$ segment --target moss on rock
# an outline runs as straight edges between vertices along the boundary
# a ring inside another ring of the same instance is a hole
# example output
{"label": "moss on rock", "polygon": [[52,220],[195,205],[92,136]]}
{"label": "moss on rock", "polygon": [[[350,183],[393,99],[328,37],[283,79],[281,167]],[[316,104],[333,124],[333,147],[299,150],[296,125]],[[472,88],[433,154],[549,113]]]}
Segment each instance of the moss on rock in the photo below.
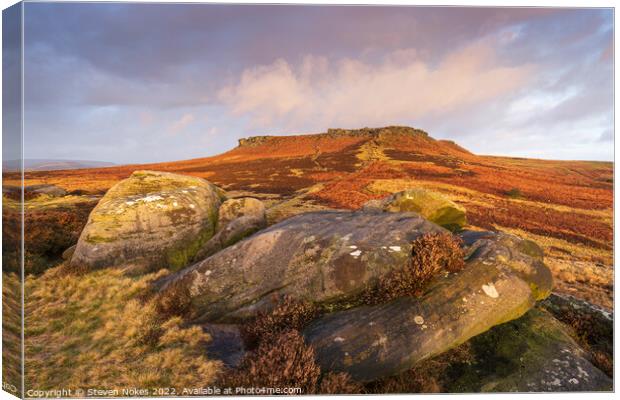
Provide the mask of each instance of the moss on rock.
{"label": "moss on rock", "polygon": [[534,308],[521,318],[497,327],[469,341],[470,362],[466,365],[453,365],[445,371],[453,377],[446,382],[443,391],[452,392],[529,392],[584,391],[611,390],[612,386],[611,380],[588,360],[585,353],[570,337],[570,329],[559,322],[548,313]]}
{"label": "moss on rock", "polygon": [[415,188],[396,193],[378,202],[368,203],[369,208],[377,208],[391,212],[403,212],[410,211],[418,213],[428,220],[437,224],[453,232],[461,230],[467,224],[465,209],[435,192],[420,188]]}

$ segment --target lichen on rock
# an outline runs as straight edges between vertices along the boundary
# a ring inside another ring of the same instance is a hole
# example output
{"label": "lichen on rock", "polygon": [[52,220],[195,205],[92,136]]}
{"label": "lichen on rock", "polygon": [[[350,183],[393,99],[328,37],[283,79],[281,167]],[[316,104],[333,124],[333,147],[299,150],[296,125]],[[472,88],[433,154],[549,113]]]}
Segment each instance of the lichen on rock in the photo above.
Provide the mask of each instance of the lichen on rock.
{"label": "lichen on rock", "polygon": [[204,179],[162,172],[148,171],[136,171],[128,178],[114,185],[106,194],[91,213],[88,222],[83,230],[70,263],[71,267],[88,270],[116,266],[122,266],[134,272],[146,272],[161,268],[178,269],[190,263],[198,251],[215,233],[218,215],[218,209],[222,200],[222,190]]}

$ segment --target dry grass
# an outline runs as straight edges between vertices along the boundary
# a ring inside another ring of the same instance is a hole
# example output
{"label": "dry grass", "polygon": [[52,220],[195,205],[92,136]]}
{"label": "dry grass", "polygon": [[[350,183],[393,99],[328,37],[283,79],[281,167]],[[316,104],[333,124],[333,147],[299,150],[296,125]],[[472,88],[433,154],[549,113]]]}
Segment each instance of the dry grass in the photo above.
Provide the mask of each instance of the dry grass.
{"label": "dry grass", "polygon": [[144,303],[139,299],[152,281],[166,273],[162,271],[137,278],[131,278],[114,269],[93,272],[80,276],[61,274],[59,268],[52,268],[40,277],[26,279],[26,387],[41,389],[70,388],[93,388],[120,389],[134,387],[172,387],[177,388],[203,386],[213,382],[220,370],[220,362],[207,359],[203,346],[210,338],[198,327],[183,327],[181,319],[177,317],[163,320],[157,312],[155,303],[151,301]]}
{"label": "dry grass", "polygon": [[501,226],[497,226],[498,230],[517,235],[523,238],[534,241],[542,247],[545,253],[546,257],[556,258],[571,261],[577,260],[603,264],[608,266],[613,265],[613,253],[609,250],[595,248],[579,243],[573,243],[565,240],[544,235],[535,234],[524,230],[505,227]]}
{"label": "dry grass", "polygon": [[505,200],[495,202],[486,207],[472,205],[467,208],[468,219],[472,225],[490,229],[496,226],[500,226],[525,230],[531,233],[559,238],[572,243],[582,243],[591,247],[611,250],[612,245],[613,231],[609,225],[596,219],[589,215],[580,214],[575,212],[562,212],[550,209],[526,206],[512,201]]}
{"label": "dry grass", "polygon": [[3,272],[2,279],[2,301],[3,305],[2,320],[2,381],[8,384],[5,390],[11,391],[15,396],[19,393],[13,393],[10,388],[16,388],[20,391],[21,383],[21,296],[20,278],[17,274]]}
{"label": "dry grass", "polygon": [[327,395],[332,394],[362,394],[365,392],[362,385],[352,380],[349,374],[341,372],[340,373],[332,372],[323,376],[318,389],[318,393]]}
{"label": "dry grass", "polygon": [[596,220],[607,223],[611,223],[613,219],[611,213],[611,209],[582,209],[554,203],[541,202],[524,199],[519,199],[505,198],[508,196],[481,192],[473,189],[448,183],[421,179],[414,177],[409,177],[405,179],[400,178],[396,179],[377,179],[372,181],[364,190],[381,197],[408,189],[419,187],[439,192],[451,200],[456,202],[490,207],[497,202],[508,200],[512,204],[518,205],[524,207],[530,207],[561,212],[570,212],[589,216]]}
{"label": "dry grass", "polygon": [[460,241],[451,234],[443,233],[423,235],[412,242],[411,260],[407,267],[400,270],[396,270],[382,278],[374,285],[368,288],[362,295],[363,302],[370,304],[377,304],[384,303],[399,297],[421,295],[425,287],[437,276],[443,272],[457,272],[463,269],[465,265],[463,252],[460,246]]}

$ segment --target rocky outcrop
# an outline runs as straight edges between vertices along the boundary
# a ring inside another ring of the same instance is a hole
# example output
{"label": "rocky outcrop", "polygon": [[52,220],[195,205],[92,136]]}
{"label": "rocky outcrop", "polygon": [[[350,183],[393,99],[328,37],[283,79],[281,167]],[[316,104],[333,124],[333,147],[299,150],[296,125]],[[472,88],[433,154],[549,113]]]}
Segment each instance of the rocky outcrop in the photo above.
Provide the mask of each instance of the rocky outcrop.
{"label": "rocky outcrop", "polygon": [[106,194],[91,213],[70,262],[72,267],[89,270],[107,267],[120,266],[134,272],[152,271],[160,268],[179,269],[191,262],[200,248],[212,237],[216,230],[219,207],[223,199],[223,191],[207,181],[199,178],[154,171],[136,171],[128,178],[114,185]]}
{"label": "rocky outcrop", "polygon": [[302,214],[288,219],[255,234],[174,275],[164,283],[163,291],[174,281],[174,287],[185,287],[192,298],[192,314],[190,318],[199,321],[244,318],[273,306],[273,298],[285,295],[298,299],[321,303],[335,302],[359,293],[372,280],[395,268],[403,268],[409,261],[412,241],[421,235],[445,230],[413,213],[353,212],[326,211]]}
{"label": "rocky outcrop", "polygon": [[[343,311],[329,312],[311,322],[302,332],[308,344],[314,347],[318,362],[325,371],[346,372],[356,381],[367,382],[406,371],[422,361],[443,353],[497,326],[522,316],[550,294],[553,282],[550,271],[544,264],[542,251],[535,243],[502,233],[464,231],[460,233],[466,256],[464,270],[452,273],[446,272],[434,278],[419,297],[402,297],[384,304],[360,306],[359,297],[374,282],[392,271],[405,268],[411,261],[412,241],[425,234],[448,232],[413,212],[388,212],[367,209],[362,211],[330,211],[301,214],[270,227],[164,279],[159,286],[164,299],[168,290],[172,299],[182,294],[189,304],[183,313],[193,323],[206,323],[205,328],[247,319],[274,306],[283,297],[322,305],[324,311],[338,309]],[[245,208],[242,202],[229,202],[220,215],[223,226],[250,216],[231,211]],[[235,330],[222,333],[218,328],[212,331],[238,350],[240,339]],[[251,209],[262,209],[257,203]]]}
{"label": "rocky outcrop", "polygon": [[213,254],[266,227],[267,225],[266,213],[264,204],[259,199],[249,198],[239,198],[226,200],[220,207],[216,234],[200,249],[196,256],[197,261],[203,259]]}
{"label": "rocky outcrop", "polygon": [[307,341],[315,347],[318,361],[325,369],[347,372],[358,381],[371,381],[381,377],[393,375],[411,368],[420,361],[442,353],[495,326],[519,317],[533,307],[537,300],[544,298],[551,292],[552,280],[550,272],[535,252],[531,252],[515,237],[502,234],[481,233],[470,247],[465,269],[460,272],[446,276],[434,283],[422,298],[405,297],[378,306],[366,306],[329,314],[315,321],[303,331]]}
{"label": "rocky outcrop", "polygon": [[[441,378],[442,384],[441,391],[445,393],[516,392],[599,391],[612,391],[612,380],[592,363],[588,355],[571,337],[571,329],[558,321],[548,312],[538,306],[517,319],[494,327],[486,332],[474,337],[453,352],[460,355],[456,358],[452,351],[444,352],[436,358],[437,362],[447,365],[443,371],[446,376],[430,376],[429,378]],[[246,351],[239,328],[234,325],[205,324],[202,329],[213,338],[208,344],[209,354],[221,360],[231,368],[238,366]],[[418,371],[427,367],[424,362],[415,366]]]}
{"label": "rocky outcrop", "polygon": [[242,138],[238,139],[238,147],[249,147],[258,146],[263,144],[275,137],[266,135],[264,136],[255,136],[246,138]]}
{"label": "rocky outcrop", "polygon": [[385,126],[387,127],[375,128],[371,128],[367,127],[359,129],[328,128],[326,135],[330,137],[356,137],[379,138],[383,136],[394,135],[405,135],[429,137],[428,133],[420,129],[404,126]]}
{"label": "rocky outcrop", "polygon": [[[561,320],[565,317],[568,324],[572,320],[577,321],[583,325],[583,329],[595,334],[605,342],[611,344],[613,343],[613,327],[614,323],[612,311],[567,294],[559,293],[554,293],[541,304],[557,318]],[[610,348],[610,352],[614,351]]]}
{"label": "rocky outcrop", "polygon": [[466,223],[465,209],[437,193],[421,188],[415,188],[396,193],[381,200],[372,200],[366,203],[363,208],[367,210],[381,210],[391,212],[401,212],[410,211],[418,213],[427,219],[443,227],[452,231],[457,231],[463,228]]}
{"label": "rocky outcrop", "polygon": [[[423,130],[405,126],[386,126],[388,127],[372,128],[367,127],[359,129],[351,129],[329,128],[326,133],[322,133],[310,135],[316,137],[332,138],[349,137],[375,139],[387,136],[397,136],[401,135],[410,136],[419,136],[429,138],[429,134]],[[246,138],[242,138],[238,140],[239,147],[253,147],[265,144],[273,140],[281,139],[282,137],[266,135],[254,136]]]}

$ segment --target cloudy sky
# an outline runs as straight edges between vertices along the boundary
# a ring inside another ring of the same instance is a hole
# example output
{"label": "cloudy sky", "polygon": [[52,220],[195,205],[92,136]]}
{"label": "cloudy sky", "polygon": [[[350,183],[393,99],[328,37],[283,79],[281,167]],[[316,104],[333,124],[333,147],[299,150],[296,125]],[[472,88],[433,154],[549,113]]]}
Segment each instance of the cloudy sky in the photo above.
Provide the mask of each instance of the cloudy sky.
{"label": "cloudy sky", "polygon": [[320,133],[331,127],[356,128],[399,124],[422,128],[436,138],[451,138],[476,153],[559,159],[611,160],[613,156],[613,12],[609,9],[559,9],[289,6],[178,5],[154,4],[95,4],[27,3],[25,11],[25,142],[27,158],[89,159],[122,163],[186,159],[217,154],[235,146],[239,137],[266,134]]}

